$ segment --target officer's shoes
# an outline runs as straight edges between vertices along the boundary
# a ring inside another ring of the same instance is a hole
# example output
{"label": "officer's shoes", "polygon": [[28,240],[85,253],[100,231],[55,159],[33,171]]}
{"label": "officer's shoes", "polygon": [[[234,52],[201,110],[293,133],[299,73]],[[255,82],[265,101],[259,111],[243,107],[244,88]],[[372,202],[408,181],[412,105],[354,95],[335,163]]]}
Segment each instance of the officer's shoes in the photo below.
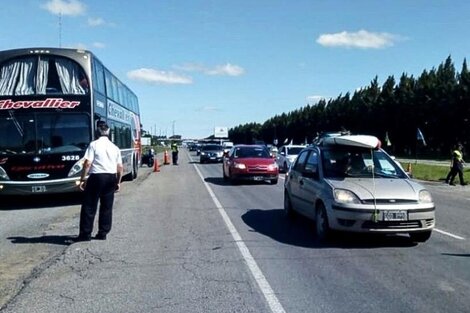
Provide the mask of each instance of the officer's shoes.
{"label": "officer's shoes", "polygon": [[105,240],[107,239],[107,235],[105,234],[97,233],[95,237],[96,240]]}
{"label": "officer's shoes", "polygon": [[91,241],[91,237],[89,236],[83,235],[79,235],[79,236],[72,238],[72,240],[71,241],[75,243],[76,242],[80,242]]}

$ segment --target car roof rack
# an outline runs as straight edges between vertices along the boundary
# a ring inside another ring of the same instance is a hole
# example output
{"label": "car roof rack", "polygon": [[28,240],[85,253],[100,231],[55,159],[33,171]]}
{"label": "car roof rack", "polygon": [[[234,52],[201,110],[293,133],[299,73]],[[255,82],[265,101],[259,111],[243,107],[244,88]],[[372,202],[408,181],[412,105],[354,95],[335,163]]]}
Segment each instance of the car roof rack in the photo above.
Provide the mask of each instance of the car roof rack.
{"label": "car roof rack", "polygon": [[328,138],[342,136],[347,135],[351,135],[351,132],[347,130],[340,130],[342,131],[328,132],[322,132],[317,135],[318,136],[314,138],[312,142],[312,145],[322,145],[323,143],[323,139]]}

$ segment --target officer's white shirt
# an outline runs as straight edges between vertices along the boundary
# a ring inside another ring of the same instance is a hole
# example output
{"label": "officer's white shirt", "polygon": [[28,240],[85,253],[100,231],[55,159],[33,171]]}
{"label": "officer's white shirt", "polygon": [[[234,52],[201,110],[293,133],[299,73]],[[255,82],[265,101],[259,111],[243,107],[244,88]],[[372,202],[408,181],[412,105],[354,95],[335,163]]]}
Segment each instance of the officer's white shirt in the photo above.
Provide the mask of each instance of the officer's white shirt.
{"label": "officer's white shirt", "polygon": [[102,136],[96,140],[91,142],[85,153],[84,158],[91,162],[91,167],[88,174],[98,174],[102,173],[117,174],[117,166],[118,164],[122,165],[122,159],[120,149],[115,145],[111,142],[107,136]]}

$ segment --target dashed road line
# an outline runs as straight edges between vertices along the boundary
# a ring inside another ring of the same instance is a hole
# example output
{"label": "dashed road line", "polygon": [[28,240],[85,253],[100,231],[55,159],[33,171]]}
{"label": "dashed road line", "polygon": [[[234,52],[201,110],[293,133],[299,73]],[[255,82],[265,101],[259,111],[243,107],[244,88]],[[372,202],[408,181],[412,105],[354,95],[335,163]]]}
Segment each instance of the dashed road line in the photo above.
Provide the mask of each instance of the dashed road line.
{"label": "dashed road line", "polygon": [[451,233],[435,228],[433,230],[444,235],[460,240],[465,240],[465,238],[457,235],[455,235]]}

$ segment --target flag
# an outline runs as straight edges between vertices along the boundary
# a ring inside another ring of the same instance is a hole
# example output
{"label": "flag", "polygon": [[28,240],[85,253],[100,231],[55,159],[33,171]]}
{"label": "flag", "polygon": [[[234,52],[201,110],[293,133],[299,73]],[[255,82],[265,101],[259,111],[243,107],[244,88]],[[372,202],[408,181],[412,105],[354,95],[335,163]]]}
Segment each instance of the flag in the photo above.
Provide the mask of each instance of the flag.
{"label": "flag", "polygon": [[426,144],[423,134],[419,128],[417,128],[417,139],[418,141],[422,141],[423,145],[426,146]]}
{"label": "flag", "polygon": [[391,146],[392,144],[389,138],[388,133],[389,132],[386,132],[385,137],[385,141],[387,146]]}

